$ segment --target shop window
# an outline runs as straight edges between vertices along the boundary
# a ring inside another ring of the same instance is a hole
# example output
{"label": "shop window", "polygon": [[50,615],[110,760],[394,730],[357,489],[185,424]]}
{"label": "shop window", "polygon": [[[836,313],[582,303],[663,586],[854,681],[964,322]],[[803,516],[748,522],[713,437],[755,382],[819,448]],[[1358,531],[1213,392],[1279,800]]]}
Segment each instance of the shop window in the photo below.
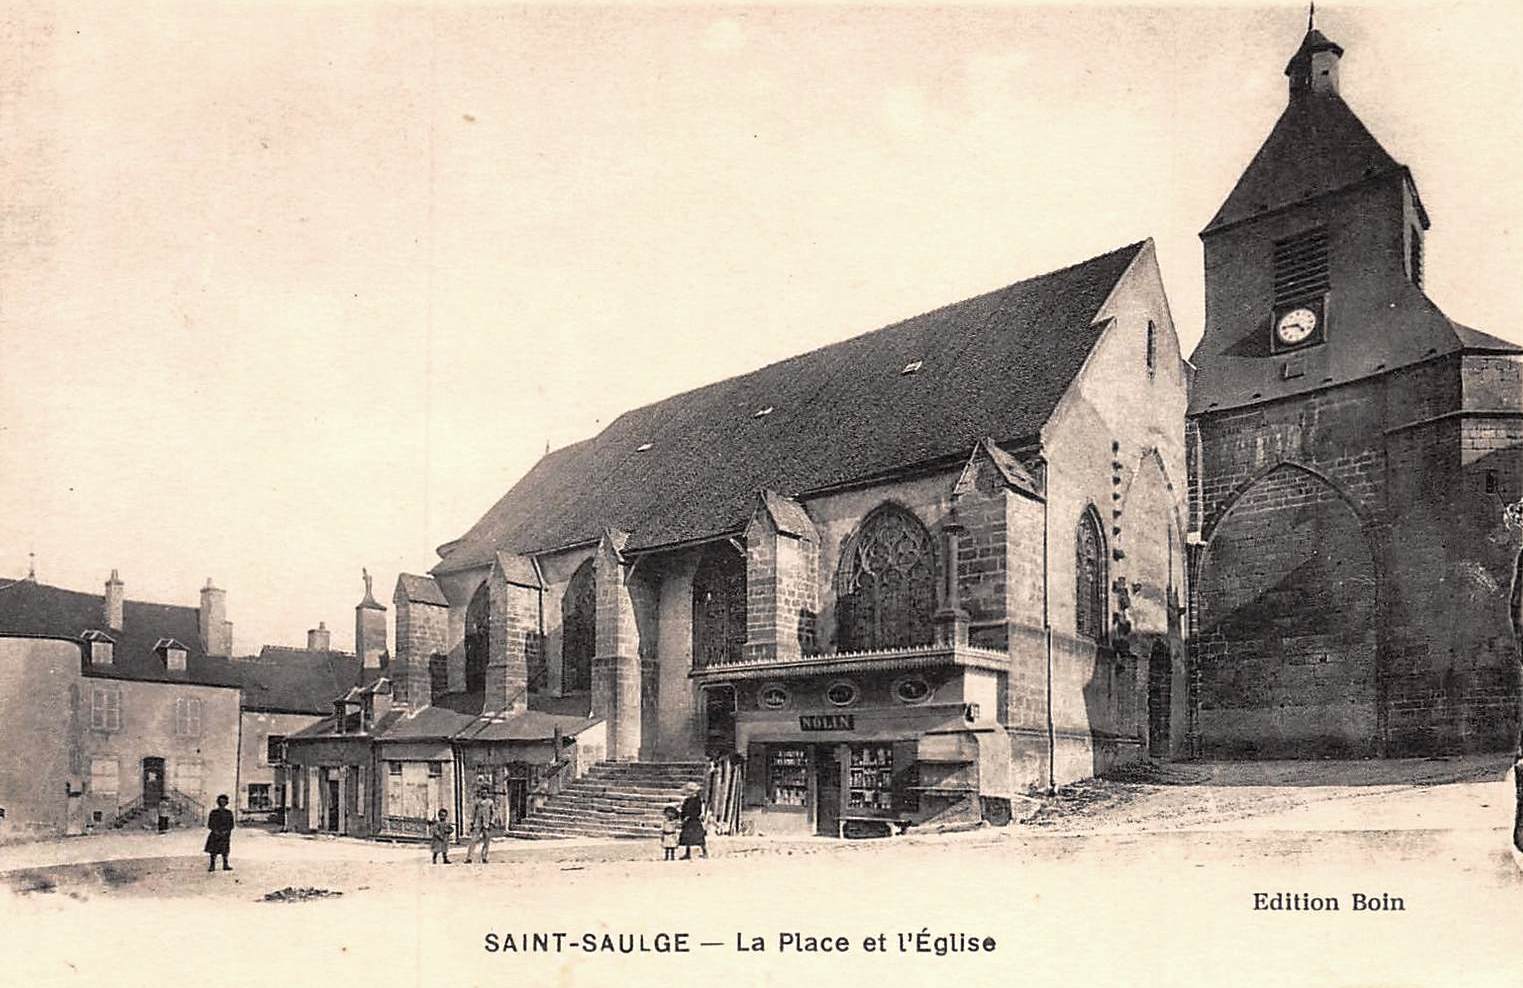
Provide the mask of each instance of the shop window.
{"label": "shop window", "polygon": [[741,660],[746,639],[747,609],[746,560],[727,543],[711,545],[703,554],[693,578],[693,660],[695,668],[724,663],[732,663]]}
{"label": "shop window", "polygon": [[261,811],[273,809],[272,784],[248,784],[247,789],[247,808],[251,811]]}
{"label": "shop window", "polygon": [[1106,573],[1104,540],[1096,513],[1091,506],[1081,518],[1076,538],[1076,631],[1081,636],[1098,641],[1104,639],[1106,630]]}
{"label": "shop window", "polygon": [[916,676],[899,679],[893,686],[894,697],[901,703],[912,705],[926,702],[931,696],[931,688],[925,679]]}
{"label": "shop window", "polygon": [[591,689],[591,662],[596,650],[596,588],[593,562],[590,558],[577,569],[568,584],[562,599],[562,692],[583,692]]}
{"label": "shop window", "polygon": [[893,749],[891,745],[853,745],[850,751],[850,767],[848,805],[851,809],[891,812],[894,808]]}
{"label": "shop window", "polygon": [[96,795],[116,795],[119,791],[119,764],[115,758],[92,758],[90,764],[90,791]]}
{"label": "shop window", "polygon": [[844,557],[838,611],[838,645],[842,651],[861,651],[924,645],[933,642],[933,616],[936,604],[935,576],[936,566],[931,534],[913,514],[897,506],[885,505],[871,513],[851,541]]}
{"label": "shop window", "polygon": [[850,706],[858,700],[859,692],[854,683],[843,680],[830,684],[825,693],[826,699],[832,704],[839,707]]}
{"label": "shop window", "polygon": [[111,688],[97,688],[92,691],[91,706],[91,729],[107,731],[116,731],[121,729],[121,696],[118,690]]}
{"label": "shop window", "polygon": [[808,749],[803,747],[774,746],[768,752],[768,802],[773,805],[803,807],[807,805]]}
{"label": "shop window", "polygon": [[770,684],[762,688],[759,694],[760,705],[767,709],[781,709],[788,704],[790,697],[786,688],[779,684]]}
{"label": "shop window", "polygon": [[464,652],[465,656],[465,692],[470,693],[483,692],[485,688],[486,670],[490,653],[490,618],[489,595],[485,581],[473,595],[468,605],[465,618]]}
{"label": "shop window", "polygon": [[198,698],[186,698],[182,697],[176,699],[175,708],[175,733],[180,736],[200,736],[202,729],[202,701]]}

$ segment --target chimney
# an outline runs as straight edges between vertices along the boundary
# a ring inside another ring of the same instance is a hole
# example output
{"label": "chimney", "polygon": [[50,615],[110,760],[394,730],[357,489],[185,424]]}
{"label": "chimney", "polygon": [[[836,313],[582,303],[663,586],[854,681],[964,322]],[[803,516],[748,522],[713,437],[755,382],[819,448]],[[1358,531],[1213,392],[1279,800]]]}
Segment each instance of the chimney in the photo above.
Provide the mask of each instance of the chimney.
{"label": "chimney", "polygon": [[105,582],[104,605],[104,619],[106,628],[111,630],[120,631],[123,627],[124,585],[119,578],[117,569],[113,568],[109,579]]}
{"label": "chimney", "polygon": [[329,651],[331,647],[331,634],[325,623],[320,621],[317,628],[307,630],[307,651]]}
{"label": "chimney", "polygon": [[199,627],[203,651],[210,656],[228,656],[231,650],[228,636],[230,628],[225,616],[226,610],[226,592],[215,586],[209,577],[200,592]]}

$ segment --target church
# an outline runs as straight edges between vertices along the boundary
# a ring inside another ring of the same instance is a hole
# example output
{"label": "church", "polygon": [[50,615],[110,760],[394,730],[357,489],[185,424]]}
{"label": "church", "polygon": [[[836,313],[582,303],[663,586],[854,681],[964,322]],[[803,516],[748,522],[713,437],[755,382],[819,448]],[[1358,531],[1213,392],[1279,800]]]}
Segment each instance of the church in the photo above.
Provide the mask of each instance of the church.
{"label": "church", "polygon": [[1287,108],[1205,230],[1205,334],[1189,361],[1181,355],[1151,240],[1125,247],[622,415],[595,437],[549,453],[421,574],[399,579],[386,685],[402,723],[447,696],[503,726],[547,710],[595,724],[607,763],[580,805],[550,795],[534,837],[570,834],[622,787],[616,767],[740,766],[739,817],[755,832],[839,835],[1007,816],[1012,798],[1149,758],[1370,756],[1508,749],[1517,739],[1520,668],[1508,601],[1519,550],[1504,509],[1523,495],[1523,348],[1450,320],[1423,291],[1424,236],[1431,222],[1411,170],[1385,151],[1340,95],[1340,47],[1311,25],[1287,66]]}
{"label": "church", "polygon": [[1411,169],[1392,158],[1344,101],[1339,87],[1341,47],[1311,26],[1286,67],[1289,103],[1268,137],[1203,233],[1206,296],[1204,336],[1194,353],[1186,443],[1190,465],[1191,643],[1190,752],[1205,757],[1387,756],[1506,749],[1518,741],[1519,650],[1507,607],[1519,546],[1504,522],[1504,508],[1523,495],[1523,348],[1451,320],[1423,290],[1425,236],[1431,221]]}

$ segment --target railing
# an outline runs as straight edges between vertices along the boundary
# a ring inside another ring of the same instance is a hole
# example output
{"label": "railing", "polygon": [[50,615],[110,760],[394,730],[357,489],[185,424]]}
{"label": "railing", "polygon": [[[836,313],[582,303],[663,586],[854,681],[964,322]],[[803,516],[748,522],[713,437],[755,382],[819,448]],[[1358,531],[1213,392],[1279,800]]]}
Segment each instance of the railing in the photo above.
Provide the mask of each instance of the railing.
{"label": "railing", "polygon": [[143,809],[143,799],[141,795],[124,806],[119,806],[115,819],[112,826],[118,829],[126,825],[130,818]]}
{"label": "railing", "polygon": [[178,790],[170,788],[165,794],[176,815],[180,817],[182,821],[188,818],[191,823],[199,824],[205,821],[207,814],[204,804],[192,797]]}

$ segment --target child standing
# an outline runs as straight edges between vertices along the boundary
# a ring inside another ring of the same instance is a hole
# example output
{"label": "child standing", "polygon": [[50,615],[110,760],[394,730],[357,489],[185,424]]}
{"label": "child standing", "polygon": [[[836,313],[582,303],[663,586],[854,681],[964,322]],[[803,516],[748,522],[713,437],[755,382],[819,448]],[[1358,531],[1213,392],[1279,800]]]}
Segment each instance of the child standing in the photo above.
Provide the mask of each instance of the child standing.
{"label": "child standing", "polygon": [[438,864],[442,855],[443,864],[451,863],[448,856],[449,840],[453,830],[452,826],[448,821],[448,812],[441,808],[438,812],[438,817],[431,830],[432,863]]}
{"label": "child standing", "polygon": [[663,860],[675,860],[675,850],[678,845],[678,839],[680,830],[679,813],[675,806],[669,805],[663,810],[663,819],[661,831],[661,845],[664,851]]}

